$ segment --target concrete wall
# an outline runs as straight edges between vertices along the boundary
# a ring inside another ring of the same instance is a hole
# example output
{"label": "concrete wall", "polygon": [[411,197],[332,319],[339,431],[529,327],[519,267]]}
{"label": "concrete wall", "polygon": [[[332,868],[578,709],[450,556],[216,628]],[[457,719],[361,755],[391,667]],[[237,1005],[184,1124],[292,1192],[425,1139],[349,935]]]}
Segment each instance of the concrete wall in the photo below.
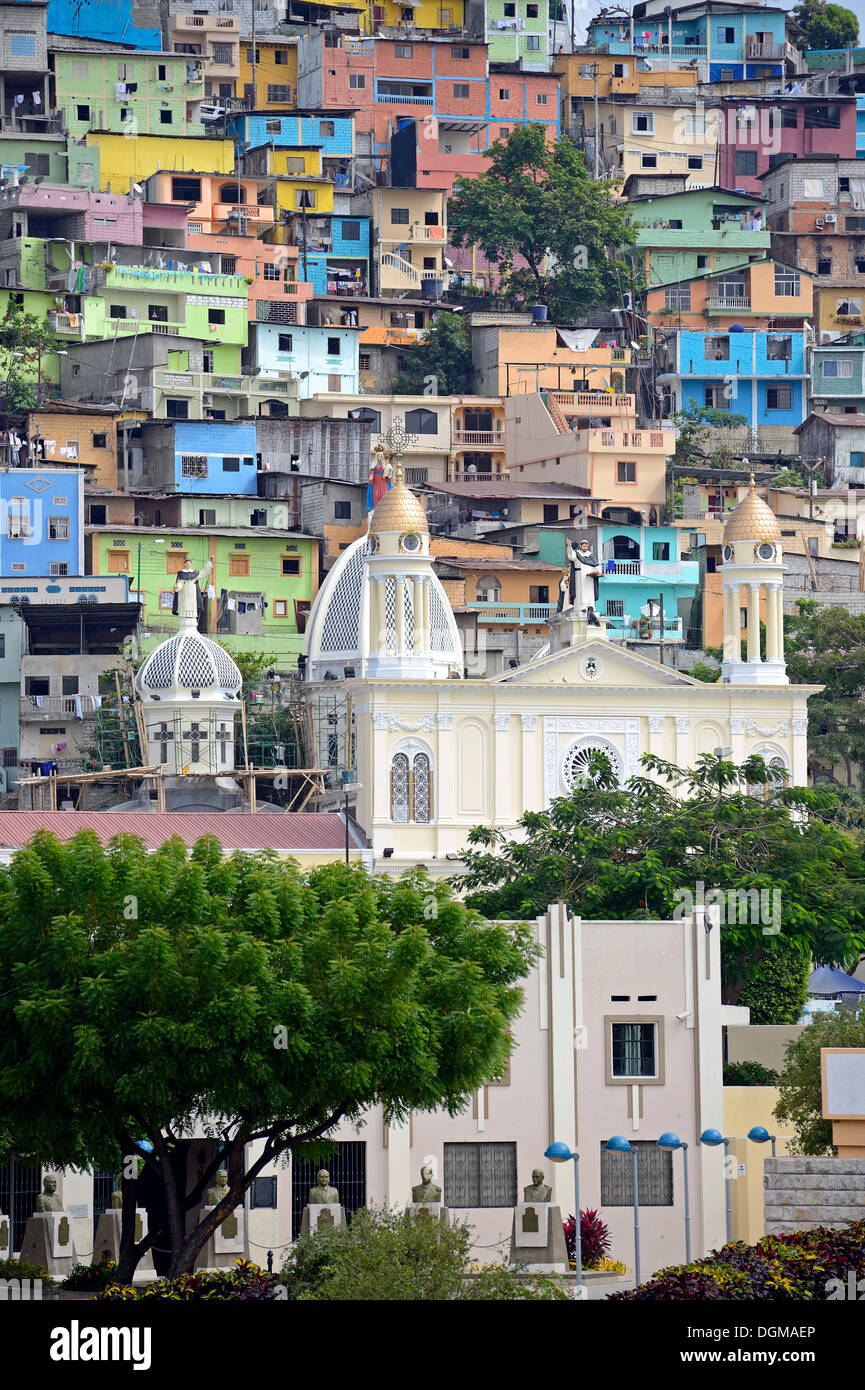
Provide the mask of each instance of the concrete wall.
{"label": "concrete wall", "polygon": [[730,1026],[727,1030],[727,1062],[756,1061],[779,1072],[783,1069],[784,1054],[787,1044],[801,1036],[801,1028],[796,1025],[789,1026],[773,1025],[750,1025],[746,1026]]}
{"label": "concrete wall", "polygon": [[729,1154],[733,1160],[731,1194],[732,1230],[734,1240],[742,1240],[750,1244],[756,1243],[764,1234],[764,1215],[763,1206],[765,1161],[771,1157],[771,1145],[754,1143],[745,1137],[754,1125],[761,1125],[776,1136],[776,1152],[782,1156],[787,1153],[792,1131],[781,1130],[772,1113],[780,1095],[777,1088],[753,1086],[724,1086],[724,1134],[731,1139]]}
{"label": "concrete wall", "polygon": [[764,1168],[764,1210],[766,1235],[772,1235],[784,1232],[813,1229],[818,1226],[843,1227],[846,1221],[865,1219],[865,1158],[793,1157],[788,1156],[765,1160]]}

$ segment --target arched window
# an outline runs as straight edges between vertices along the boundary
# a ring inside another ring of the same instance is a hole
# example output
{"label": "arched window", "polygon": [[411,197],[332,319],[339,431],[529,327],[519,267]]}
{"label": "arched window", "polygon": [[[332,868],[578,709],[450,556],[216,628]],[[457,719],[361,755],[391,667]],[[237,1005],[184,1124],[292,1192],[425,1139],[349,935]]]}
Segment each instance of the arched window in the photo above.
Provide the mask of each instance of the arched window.
{"label": "arched window", "polygon": [[394,754],[391,764],[391,819],[395,824],[420,823],[430,824],[433,814],[433,782],[430,756],[424,752],[411,750]]}
{"label": "arched window", "polygon": [[405,428],[410,433],[425,434],[429,435],[438,433],[438,418],[437,413],[425,408],[418,408],[407,412],[405,419]]}
{"label": "arched window", "polygon": [[476,596],[478,602],[497,603],[501,600],[501,585],[497,576],[490,574],[481,576],[477,581]]}
{"label": "arched window", "polygon": [[766,766],[766,779],[749,783],[747,790],[748,795],[761,800],[768,801],[771,795],[786,786],[791,779],[786,759],[782,754],[770,745],[751,750],[749,757],[761,757]]}
{"label": "arched window", "polygon": [[223,184],[219,190],[219,200],[222,204],[237,205],[246,203],[246,196],[244,188],[236,182]]}

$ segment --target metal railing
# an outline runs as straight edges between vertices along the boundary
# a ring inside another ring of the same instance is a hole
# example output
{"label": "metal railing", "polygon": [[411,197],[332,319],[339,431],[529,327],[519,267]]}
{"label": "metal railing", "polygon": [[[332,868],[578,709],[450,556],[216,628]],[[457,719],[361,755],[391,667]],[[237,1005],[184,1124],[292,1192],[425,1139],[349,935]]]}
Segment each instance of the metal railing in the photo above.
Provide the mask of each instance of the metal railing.
{"label": "metal railing", "polygon": [[426,97],[377,92],[376,100],[387,103],[432,106],[434,105],[434,97]]}
{"label": "metal railing", "polygon": [[746,310],[751,308],[751,301],[749,297],[712,297],[707,299],[707,308],[711,309],[726,310]]}
{"label": "metal railing", "polygon": [[19,719],[24,720],[41,720],[51,716],[61,716],[65,719],[80,718],[95,714],[97,707],[93,697],[85,695],[71,696],[30,696],[19,697]]}
{"label": "metal railing", "polygon": [[505,433],[500,431],[477,431],[455,430],[451,440],[456,447],[488,447],[503,450],[505,446]]}
{"label": "metal railing", "polygon": [[[639,619],[617,616],[605,616],[604,620],[610,637],[614,640],[628,641],[651,640],[658,641],[661,637],[661,625],[659,619]],[[663,621],[663,641],[683,640],[683,624],[680,618]]]}
{"label": "metal railing", "polygon": [[477,612],[479,622],[501,623],[514,625],[541,624],[547,623],[556,610],[556,605],[546,603],[534,604],[471,602],[466,605],[468,609]]}

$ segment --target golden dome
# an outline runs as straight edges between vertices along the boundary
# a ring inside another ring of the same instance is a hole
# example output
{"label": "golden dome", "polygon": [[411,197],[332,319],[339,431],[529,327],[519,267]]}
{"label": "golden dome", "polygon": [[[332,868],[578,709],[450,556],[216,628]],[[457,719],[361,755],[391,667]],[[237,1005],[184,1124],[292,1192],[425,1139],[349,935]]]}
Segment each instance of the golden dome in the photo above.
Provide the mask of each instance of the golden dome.
{"label": "golden dome", "polygon": [[724,542],[728,543],[742,540],[776,542],[781,541],[781,529],[777,518],[768,505],[756,493],[754,476],[751,474],[748,493],[732,512],[724,527]]}
{"label": "golden dome", "polygon": [[369,531],[375,533],[389,532],[394,533],[413,532],[428,533],[428,524],[424,509],[420,502],[402,480],[401,462],[397,459],[395,479],[391,487],[374,508],[369,521]]}

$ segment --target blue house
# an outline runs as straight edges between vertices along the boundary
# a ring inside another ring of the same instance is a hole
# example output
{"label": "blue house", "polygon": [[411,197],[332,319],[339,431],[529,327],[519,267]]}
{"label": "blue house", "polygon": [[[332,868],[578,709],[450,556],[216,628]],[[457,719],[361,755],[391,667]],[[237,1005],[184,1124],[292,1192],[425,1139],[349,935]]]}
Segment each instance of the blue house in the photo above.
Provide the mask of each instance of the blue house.
{"label": "blue house", "polygon": [[134,486],[146,491],[178,493],[192,495],[257,495],[256,427],[254,423],[238,421],[150,421],[141,426],[141,452],[144,462],[140,476],[132,479]]}
{"label": "blue house", "polygon": [[669,338],[667,370],[658,374],[658,381],[669,388],[672,409],[686,408],[690,403],[698,407],[710,407],[743,415],[751,429],[779,426],[792,430],[802,423],[807,413],[807,374],[805,358],[805,335],[803,331],[786,330],[778,332],[735,330],[735,324],[729,331],[717,332],[682,330]]}
{"label": "blue house", "polygon": [[312,284],[314,295],[340,294],[348,291],[369,293],[369,263],[371,239],[371,218],[317,213],[308,232],[308,242],[304,253],[302,229],[296,224],[300,241],[299,266],[302,278]]}
{"label": "blue house", "polygon": [[308,399],[317,393],[338,392],[355,395],[359,390],[359,328],[355,326],[335,325],[286,325],[258,323],[250,324],[249,370],[258,370],[265,381],[268,376],[290,373],[297,382],[297,399]]}
{"label": "blue house", "polygon": [[708,68],[707,78],[709,82],[747,80],[783,75],[788,58],[794,68],[795,57],[787,41],[787,15],[783,9],[758,5],[723,8],[720,12],[706,2],[673,7],[672,15],[664,15],[664,7],[650,1],[634,7],[632,26],[624,16],[615,20],[599,19],[588,25],[587,46],[606,52],[651,57],[664,56],[686,60],[702,60]]}
{"label": "blue house", "polygon": [[0,468],[0,577],[11,579],[27,576],[61,577],[81,575],[84,571],[83,497],[84,472],[76,468],[52,467],[45,468]]}
{"label": "blue house", "polygon": [[159,28],[137,27],[134,21],[135,0],[100,0],[96,3],[79,0],[48,0],[47,31],[52,34],[131,45],[140,50],[159,51],[163,47]]}
{"label": "blue house", "polygon": [[269,144],[279,148],[296,148],[314,146],[321,149],[322,158],[348,159],[354,155],[354,115],[343,112],[327,111],[322,113],[302,113],[234,112],[227,119],[227,135],[235,141],[236,154]]}
{"label": "blue house", "polygon": [[[681,559],[682,532],[674,527],[609,522],[596,528],[590,536],[590,543],[598,555],[601,573],[596,611],[604,618],[610,639],[619,641],[658,640],[661,602],[664,614],[663,641],[677,643],[684,641],[692,601],[699,583],[699,563]],[[651,626],[647,626],[646,610],[651,609]]]}

